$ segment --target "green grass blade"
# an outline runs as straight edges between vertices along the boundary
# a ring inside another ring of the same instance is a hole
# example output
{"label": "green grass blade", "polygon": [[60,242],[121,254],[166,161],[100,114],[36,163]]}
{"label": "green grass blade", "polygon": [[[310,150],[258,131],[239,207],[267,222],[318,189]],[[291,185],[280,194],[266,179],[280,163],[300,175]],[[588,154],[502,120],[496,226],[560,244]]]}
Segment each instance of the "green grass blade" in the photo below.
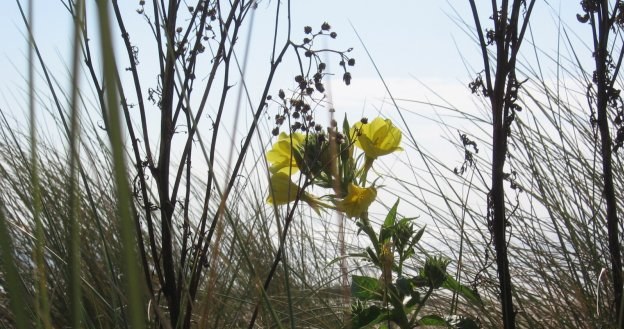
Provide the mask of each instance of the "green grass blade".
{"label": "green grass blade", "polygon": [[31,327],[26,314],[27,306],[25,299],[26,293],[22,284],[20,274],[17,268],[14,257],[14,250],[12,246],[12,238],[8,228],[7,218],[5,216],[5,206],[0,198],[0,263],[5,276],[6,284],[5,288],[11,297],[9,303],[14,319],[15,324],[17,329],[26,329]]}
{"label": "green grass blade", "polygon": [[[33,0],[28,0],[28,20],[30,24],[28,28],[28,99],[30,127],[30,175],[32,190],[32,201],[33,217],[35,228],[35,246],[33,254],[34,262],[35,266],[34,271],[36,286],[36,312],[37,316],[36,323],[38,327],[42,326],[47,329],[52,327],[50,315],[50,309],[46,278],[44,256],[45,241],[44,230],[41,218],[41,201],[40,180],[38,170],[36,119],[35,105],[34,52],[35,43],[32,31],[33,17]],[[21,5],[18,0],[18,5]]]}
{"label": "green grass blade", "polygon": [[69,150],[69,180],[68,184],[69,202],[69,233],[68,238],[69,260],[69,270],[71,309],[73,328],[81,328],[83,323],[82,308],[81,273],[81,245],[79,216],[78,215],[80,205],[78,181],[78,161],[80,132],[78,100],[79,94],[79,67],[81,54],[80,47],[81,32],[83,28],[84,6],[84,0],[78,0],[75,5],[74,33],[72,55],[70,113],[70,130],[68,138]]}
{"label": "green grass blade", "polygon": [[103,54],[104,82],[106,89],[106,103],[108,107],[108,125],[109,129],[108,134],[111,143],[115,184],[121,235],[123,250],[123,267],[126,287],[131,328],[145,328],[144,309],[142,294],[143,287],[139,275],[139,260],[135,249],[137,244],[131,203],[132,197],[127,179],[127,169],[124,156],[125,152],[122,136],[120,107],[116,88],[117,74],[108,9],[108,0],[99,0],[98,5],[98,13],[101,42],[101,47]]}

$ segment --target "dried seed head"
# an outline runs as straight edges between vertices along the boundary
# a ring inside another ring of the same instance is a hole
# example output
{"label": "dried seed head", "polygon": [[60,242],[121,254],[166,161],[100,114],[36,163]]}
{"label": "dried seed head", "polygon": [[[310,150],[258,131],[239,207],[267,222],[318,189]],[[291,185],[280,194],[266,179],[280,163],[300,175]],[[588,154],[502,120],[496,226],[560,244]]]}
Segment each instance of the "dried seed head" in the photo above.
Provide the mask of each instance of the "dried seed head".
{"label": "dried seed head", "polygon": [[316,88],[318,92],[323,93],[324,93],[325,89],[323,84],[319,82],[315,84],[315,88]]}
{"label": "dried seed head", "polygon": [[343,81],[344,81],[346,85],[350,85],[351,80],[352,78],[350,73],[349,72],[345,72],[343,76]]}

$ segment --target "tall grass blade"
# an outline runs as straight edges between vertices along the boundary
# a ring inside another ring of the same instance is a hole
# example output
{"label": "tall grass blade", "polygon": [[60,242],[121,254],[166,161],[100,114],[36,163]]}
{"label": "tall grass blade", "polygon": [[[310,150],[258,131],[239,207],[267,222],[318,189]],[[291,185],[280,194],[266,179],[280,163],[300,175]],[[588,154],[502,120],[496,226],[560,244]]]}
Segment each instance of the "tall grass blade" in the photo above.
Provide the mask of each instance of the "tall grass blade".
{"label": "tall grass blade", "polygon": [[81,328],[83,320],[82,311],[81,272],[81,239],[79,218],[78,173],[80,129],[79,122],[79,106],[78,102],[79,92],[79,68],[81,53],[80,49],[81,31],[83,30],[84,8],[84,0],[77,0],[74,6],[74,33],[72,54],[71,71],[70,120],[70,129],[68,138],[69,150],[69,177],[68,186],[69,202],[68,217],[69,221],[68,225],[69,229],[68,239],[69,261],[69,275],[72,321],[72,328]]}
{"label": "tall grass blade", "polygon": [[106,102],[108,113],[108,131],[112,152],[113,167],[117,206],[117,211],[120,223],[120,232],[122,243],[122,248],[124,283],[128,297],[127,301],[131,328],[145,328],[145,313],[142,295],[143,285],[139,277],[139,260],[135,250],[137,243],[135,237],[140,232],[135,232],[134,225],[133,207],[131,203],[132,197],[127,179],[127,169],[124,156],[125,152],[122,136],[121,117],[117,92],[117,70],[113,46],[109,16],[108,1],[104,0],[97,1],[101,43],[101,47],[103,56],[104,82],[106,94]]}
{"label": "tall grass blade", "polygon": [[35,84],[34,73],[35,69],[34,58],[34,50],[35,44],[32,27],[34,14],[33,1],[29,0],[28,5],[28,37],[28,100],[30,126],[30,176],[32,191],[32,201],[33,219],[35,227],[35,247],[33,255],[35,265],[34,270],[36,293],[36,325],[47,329],[52,327],[50,315],[50,308],[47,287],[45,268],[44,252],[45,244],[44,228],[41,219],[41,198],[40,183],[38,167],[36,121],[35,98]]}

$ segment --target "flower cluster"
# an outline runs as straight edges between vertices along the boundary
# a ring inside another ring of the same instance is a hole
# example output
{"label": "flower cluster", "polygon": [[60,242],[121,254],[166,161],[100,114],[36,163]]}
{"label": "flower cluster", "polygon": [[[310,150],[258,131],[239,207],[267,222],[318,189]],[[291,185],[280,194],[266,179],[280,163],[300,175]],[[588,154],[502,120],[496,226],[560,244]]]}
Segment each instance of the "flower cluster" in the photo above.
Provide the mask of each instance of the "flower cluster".
{"label": "flower cluster", "polygon": [[[367,218],[368,208],[377,198],[377,188],[373,185],[368,187],[366,177],[375,160],[380,157],[401,150],[400,144],[403,133],[388,119],[376,118],[370,122],[365,118],[352,126],[345,119],[341,133],[334,121],[326,130],[322,129],[302,132],[294,131],[288,134],[282,132],[266,155],[269,164],[271,188],[267,202],[277,205],[287,204],[298,199],[309,204],[318,212],[319,208],[328,208],[336,210],[351,218],[362,219]],[[305,191],[309,185],[331,190],[324,198],[330,199],[331,203],[324,203],[317,197]],[[290,178],[300,172],[299,180],[301,184],[295,184]],[[362,151],[356,153],[355,148]]]}

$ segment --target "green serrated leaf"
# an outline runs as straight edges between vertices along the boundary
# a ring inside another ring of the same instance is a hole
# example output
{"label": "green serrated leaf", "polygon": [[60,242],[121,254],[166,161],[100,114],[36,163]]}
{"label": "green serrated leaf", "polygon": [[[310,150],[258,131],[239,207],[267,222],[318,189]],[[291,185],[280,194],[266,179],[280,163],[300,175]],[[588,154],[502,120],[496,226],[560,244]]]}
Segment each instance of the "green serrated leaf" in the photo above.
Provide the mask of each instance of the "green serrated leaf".
{"label": "green serrated leaf", "polygon": [[477,291],[474,290],[469,287],[464,285],[460,283],[451,276],[447,276],[446,281],[442,284],[442,288],[444,288],[457,293],[464,298],[469,301],[478,304],[480,307],[483,303]]}
{"label": "green serrated leaf", "polygon": [[351,295],[361,300],[383,300],[382,288],[378,279],[370,277],[364,276],[352,276]]}
{"label": "green serrated leaf", "polygon": [[435,315],[426,315],[421,318],[418,322],[420,325],[429,326],[447,326],[447,321],[442,318],[441,316]]}

